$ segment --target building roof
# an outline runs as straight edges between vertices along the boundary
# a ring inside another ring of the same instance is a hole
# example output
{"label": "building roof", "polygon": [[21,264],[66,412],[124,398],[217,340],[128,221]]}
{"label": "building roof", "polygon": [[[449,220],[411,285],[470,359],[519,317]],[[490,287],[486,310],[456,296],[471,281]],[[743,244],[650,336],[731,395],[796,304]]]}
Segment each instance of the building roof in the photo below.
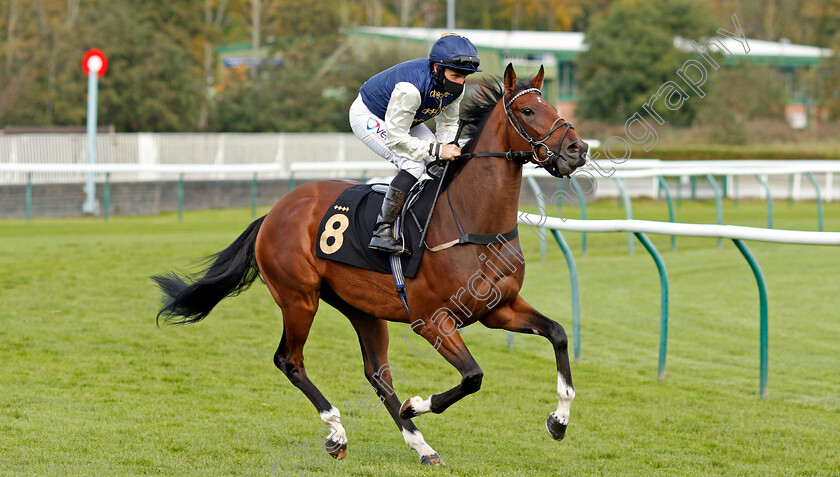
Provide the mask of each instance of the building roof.
{"label": "building roof", "polygon": [[[554,55],[563,60],[571,60],[579,53],[588,49],[584,32],[514,31],[468,29],[458,29],[457,32],[469,38],[477,48],[497,50],[508,54],[545,53]],[[774,42],[751,39],[747,39],[750,50],[747,54],[740,42],[725,37],[722,42],[732,53],[732,59],[746,57],[753,59],[757,62],[779,66],[805,66],[818,64],[833,53],[830,49],[794,44],[787,42]],[[353,30],[357,34],[397,39],[427,42],[429,46],[449,30],[434,28],[373,27],[360,27]],[[688,42],[680,38],[675,38],[674,43],[677,48],[689,50]]]}
{"label": "building roof", "polygon": [[[512,54],[533,53],[545,53],[556,54],[562,57],[572,58],[580,52],[588,50],[588,46],[584,44],[584,34],[579,32],[527,31],[484,30],[474,29],[456,29],[457,33],[467,37],[477,48],[497,50]],[[395,27],[359,27],[352,31],[359,34],[397,39],[404,39],[426,42],[430,46],[444,33],[450,32],[446,29]]]}

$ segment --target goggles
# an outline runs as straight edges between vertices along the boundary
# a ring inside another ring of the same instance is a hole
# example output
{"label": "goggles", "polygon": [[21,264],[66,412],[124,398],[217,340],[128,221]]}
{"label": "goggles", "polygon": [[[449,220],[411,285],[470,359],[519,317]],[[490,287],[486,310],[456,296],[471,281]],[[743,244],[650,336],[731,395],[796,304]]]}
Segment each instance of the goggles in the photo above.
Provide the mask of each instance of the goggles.
{"label": "goggles", "polygon": [[470,55],[456,55],[448,60],[440,62],[446,66],[449,66],[456,69],[475,70],[479,67],[480,63],[480,59],[476,56]]}

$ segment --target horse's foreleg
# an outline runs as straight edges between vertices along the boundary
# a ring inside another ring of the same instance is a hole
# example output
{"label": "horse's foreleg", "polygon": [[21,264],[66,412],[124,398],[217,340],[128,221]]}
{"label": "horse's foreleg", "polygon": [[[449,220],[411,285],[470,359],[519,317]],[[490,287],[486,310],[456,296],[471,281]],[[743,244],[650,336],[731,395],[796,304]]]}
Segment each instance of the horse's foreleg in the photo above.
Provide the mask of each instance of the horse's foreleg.
{"label": "horse's foreleg", "polygon": [[566,333],[561,325],[541,314],[527,303],[518,295],[515,301],[505,306],[495,310],[480,321],[489,328],[498,328],[521,333],[535,334],[546,337],[551,343],[554,348],[558,373],[557,396],[559,401],[557,410],[551,413],[546,421],[546,427],[550,435],[556,440],[563,439],[569,420],[571,404],[575,396],[571,375],[568,352],[568,341]]}
{"label": "horse's foreleg", "polygon": [[[414,321],[410,328],[423,337],[451,364],[458,370],[462,377],[461,383],[449,390],[442,393],[433,395],[426,399],[416,396],[405,401],[400,410],[400,417],[406,419],[429,412],[441,413],[453,404],[467,395],[477,392],[480,388],[483,376],[482,371],[472,356],[452,323],[451,329],[446,325],[437,324],[427,319]],[[410,334],[406,334],[406,343],[416,354],[425,356],[433,350],[418,351],[410,340]]]}
{"label": "horse's foreleg", "polygon": [[444,464],[438,453],[426,443],[422,434],[410,419],[402,419],[399,414],[400,402],[395,392],[391,375],[395,374],[404,381],[405,377],[396,369],[389,365],[387,354],[389,339],[388,331],[386,322],[371,316],[358,313],[345,312],[356,330],[359,338],[364,360],[364,374],[400,430],[407,445],[419,455],[421,463],[425,464],[440,465]]}

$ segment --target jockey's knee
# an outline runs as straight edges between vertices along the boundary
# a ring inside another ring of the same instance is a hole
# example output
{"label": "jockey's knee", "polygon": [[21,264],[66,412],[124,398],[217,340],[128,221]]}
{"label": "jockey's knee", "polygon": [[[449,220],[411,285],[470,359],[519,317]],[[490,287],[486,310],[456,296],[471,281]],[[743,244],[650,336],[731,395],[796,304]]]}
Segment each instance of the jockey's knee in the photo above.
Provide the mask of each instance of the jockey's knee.
{"label": "jockey's knee", "polygon": [[405,160],[400,164],[401,170],[405,171],[412,175],[415,179],[419,179],[425,171],[424,163],[410,160]]}

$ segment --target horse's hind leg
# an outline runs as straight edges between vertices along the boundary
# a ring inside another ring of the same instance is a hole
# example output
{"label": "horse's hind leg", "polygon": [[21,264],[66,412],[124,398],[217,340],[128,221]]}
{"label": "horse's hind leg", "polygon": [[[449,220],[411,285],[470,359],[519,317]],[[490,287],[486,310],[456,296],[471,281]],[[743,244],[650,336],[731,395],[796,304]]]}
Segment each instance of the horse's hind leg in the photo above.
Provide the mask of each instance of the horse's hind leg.
{"label": "horse's hind leg", "polygon": [[396,374],[404,380],[406,379],[399,371],[389,365],[387,357],[388,339],[387,322],[371,317],[358,325],[353,319],[359,337],[364,358],[365,376],[374,388],[403,435],[406,444],[413,450],[418,453],[422,464],[441,465],[445,464],[438,453],[426,443],[422,434],[410,419],[402,419],[399,414],[400,410],[400,403],[393,386],[392,375]]}
{"label": "horse's hind leg", "polygon": [[445,464],[438,453],[426,443],[422,434],[411,420],[399,418],[400,403],[393,386],[392,376],[396,374],[403,382],[405,378],[401,372],[388,363],[388,354],[389,336],[386,322],[375,317],[364,313],[352,307],[330,293],[325,291],[323,299],[341,311],[351,322],[358,335],[364,361],[364,374],[401,432],[407,445],[413,450],[418,453],[422,464],[441,465]]}
{"label": "horse's hind leg", "polygon": [[515,332],[541,335],[548,339],[554,348],[558,375],[557,393],[558,407],[556,411],[551,413],[546,421],[546,427],[550,435],[556,440],[562,440],[569,422],[570,408],[575,396],[575,392],[572,381],[568,352],[568,341],[566,333],[561,325],[538,312],[519,296],[513,302],[497,309],[481,320],[484,325],[490,328],[499,328]]}
{"label": "horse's hind leg", "polygon": [[309,333],[315,313],[317,309],[318,300],[317,293],[313,300],[309,299],[303,299],[290,303],[287,295],[282,306],[284,328],[283,335],[274,357],[274,363],[288,378],[292,384],[302,391],[315,407],[321,418],[330,428],[331,432],[325,444],[326,450],[337,459],[342,459],[346,456],[347,441],[346,432],[340,421],[340,413],[329,402],[307,376],[303,358],[303,348]]}

